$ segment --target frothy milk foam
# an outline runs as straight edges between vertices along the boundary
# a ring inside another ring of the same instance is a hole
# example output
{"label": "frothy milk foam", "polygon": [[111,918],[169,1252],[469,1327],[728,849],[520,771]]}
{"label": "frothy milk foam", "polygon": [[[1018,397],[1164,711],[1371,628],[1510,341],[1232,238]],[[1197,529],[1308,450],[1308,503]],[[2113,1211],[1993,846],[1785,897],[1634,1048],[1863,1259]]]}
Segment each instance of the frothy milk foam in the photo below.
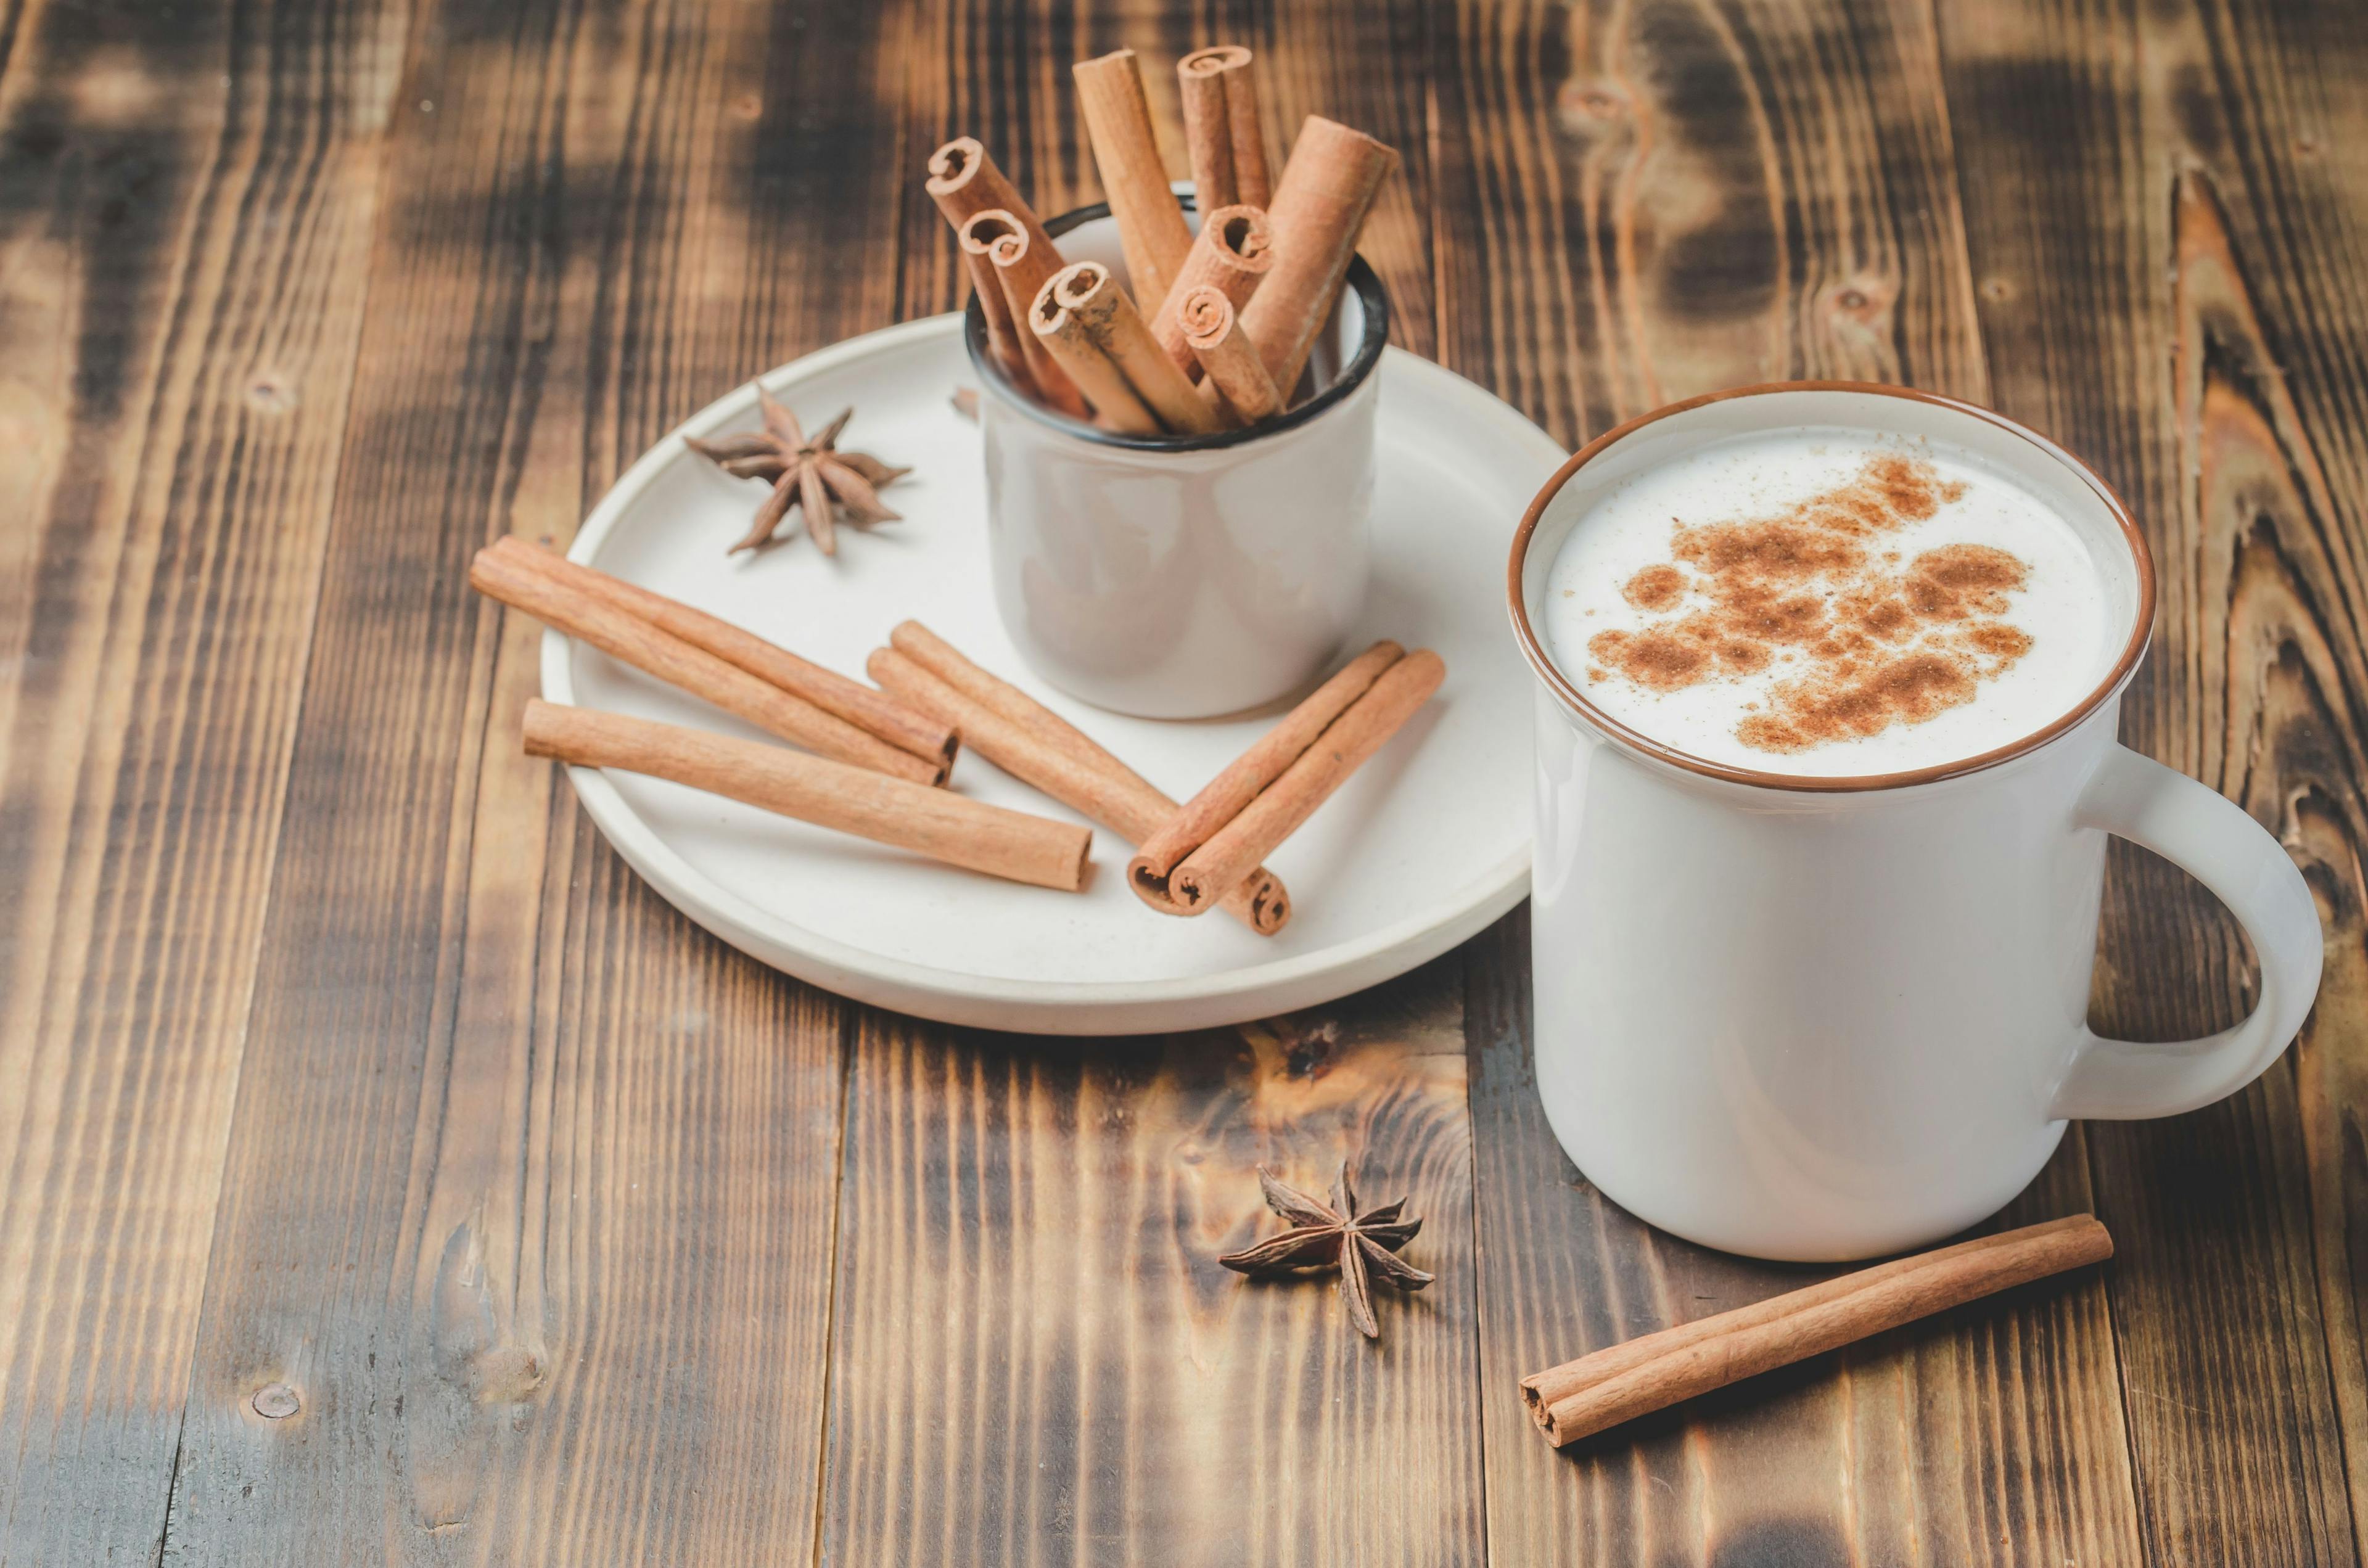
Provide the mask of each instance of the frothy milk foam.
{"label": "frothy milk foam", "polygon": [[1627,479],[1589,506],[1551,564],[1541,625],[1554,660],[1588,699],[1632,730],[1701,759],[1763,771],[1825,777],[1897,772],[1944,764],[2013,744],[2073,709],[2102,681],[2127,635],[2113,585],[2130,574],[2125,562],[2101,560],[2076,528],[2016,477],[1971,451],[1941,441],[1888,437],[1840,427],[1802,426],[1713,441]]}

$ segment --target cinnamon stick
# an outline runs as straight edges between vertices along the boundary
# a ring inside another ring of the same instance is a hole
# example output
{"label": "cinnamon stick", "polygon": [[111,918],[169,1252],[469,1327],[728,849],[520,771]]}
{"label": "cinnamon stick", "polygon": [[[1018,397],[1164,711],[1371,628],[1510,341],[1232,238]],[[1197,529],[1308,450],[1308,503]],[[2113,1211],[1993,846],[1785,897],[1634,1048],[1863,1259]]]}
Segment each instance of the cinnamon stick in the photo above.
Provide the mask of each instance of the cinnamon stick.
{"label": "cinnamon stick", "polygon": [[1223,74],[1232,56],[1248,54],[1235,46],[1216,46],[1191,52],[1178,62],[1178,74],[1189,164],[1200,211],[1205,215],[1239,201],[1230,121],[1226,110],[1226,84]]}
{"label": "cinnamon stick", "polygon": [[525,571],[542,573],[560,584],[621,609],[939,768],[939,780],[954,760],[960,741],[952,728],[873,688],[804,659],[729,622],[639,585],[581,564],[512,535],[487,548],[491,554]]}
{"label": "cinnamon stick", "polygon": [[[1167,901],[1144,900],[1167,912],[1198,915],[1220,900],[1240,877],[1265,859],[1404,724],[1438,687],[1444,676],[1444,664],[1438,654],[1425,649],[1394,660],[1269,783],[1167,872]],[[1178,815],[1204,819],[1209,810],[1197,796]],[[1154,878],[1135,876],[1131,863],[1130,881],[1141,895],[1156,883]],[[1257,770],[1263,773],[1279,748],[1258,760]]]}
{"label": "cinnamon stick", "polygon": [[1247,335],[1241,330],[1234,305],[1214,288],[1201,287],[1188,291],[1178,315],[1186,345],[1206,374],[1204,384],[1221,394],[1224,408],[1245,425],[1254,425],[1282,412],[1282,396]]}
{"label": "cinnamon stick", "polygon": [[[1178,62],[1189,143],[1194,135],[1195,97],[1210,90],[1200,84],[1214,82],[1223,108],[1226,163],[1231,182],[1225,201],[1212,201],[1204,193],[1198,198],[1202,210],[1233,202],[1266,207],[1272,193],[1250,50],[1222,44],[1192,52]],[[1201,166],[1196,158],[1192,167],[1197,184]],[[1205,97],[1199,113],[1209,114]]]}
{"label": "cinnamon stick", "polygon": [[985,209],[967,220],[963,230],[965,247],[973,235],[983,244],[998,290],[1009,312],[1019,347],[1039,399],[1062,412],[1078,419],[1087,416],[1087,405],[1073,380],[1029,325],[1027,318],[1037,292],[1060,267],[1059,258],[1047,243],[1041,246],[1014,213],[999,209]]}
{"label": "cinnamon stick", "polygon": [[1024,199],[975,137],[962,136],[942,144],[929,156],[925,187],[957,233],[968,219],[985,210],[997,210],[1006,213],[1028,234],[1034,248],[1056,268],[1060,266],[1058,248]]}
{"label": "cinnamon stick", "polygon": [[1270,374],[1288,398],[1294,390],[1317,335],[1328,320],[1356,250],[1358,236],[1383,180],[1399,161],[1395,151],[1368,135],[1312,114],[1304,122],[1268,211],[1278,261],[1242,314],[1243,328],[1260,349]]}
{"label": "cinnamon stick", "polygon": [[611,603],[562,583],[548,572],[527,569],[510,551],[481,550],[472,562],[469,580],[476,590],[791,742],[830,757],[925,786],[943,782],[948,764],[918,757]]}
{"label": "cinnamon stick", "polygon": [[1148,837],[1138,839],[1139,850],[1129,865],[1129,883],[1144,901],[1165,913],[1186,915],[1199,912],[1180,899],[1170,882],[1173,870],[1272,785],[1387,671],[1406,657],[1401,645],[1386,640],[1374,644],[1323,683],[1240,756],[1212,778],[1183,808]]}
{"label": "cinnamon stick", "polygon": [[1523,1398],[1546,1437],[1556,1447],[1736,1381],[1827,1351],[1978,1298],[2112,1256],[2112,1237],[2091,1215],[2079,1215],[1989,1236],[1898,1260],[1606,1348],[1522,1380]]}
{"label": "cinnamon stick", "polygon": [[988,255],[988,239],[979,233],[979,224],[985,222],[995,236],[1013,230],[1009,214],[992,209],[966,220],[957,233],[958,245],[974,294],[980,305],[989,352],[1008,381],[1023,395],[1037,395],[1032,371],[1028,362],[1009,301]]}
{"label": "cinnamon stick", "polygon": [[523,724],[526,753],[586,767],[612,767],[667,779],[809,823],[911,850],[959,866],[1032,885],[1074,892],[1081,887],[1092,835],[1087,829],[986,804],[946,791],[768,745],[677,726],[535,700],[529,701]]}
{"label": "cinnamon stick", "polygon": [[1168,431],[1188,434],[1212,433],[1224,427],[1208,403],[1196,393],[1190,380],[1159,346],[1141,314],[1108,268],[1092,262],[1079,262],[1063,269],[1048,287],[1053,296],[1093,340],[1134,392]]}
{"label": "cinnamon stick", "polygon": [[1122,49],[1099,58],[1076,62],[1072,69],[1097,165],[1118,228],[1133,290],[1141,300],[1163,300],[1193,239],[1171,188],[1156,142],[1136,57],[1131,49]]}
{"label": "cinnamon stick", "polygon": [[1188,378],[1196,373],[1199,366],[1185,340],[1185,329],[1179,318],[1185,298],[1200,287],[1213,287],[1238,311],[1274,266],[1271,229],[1264,213],[1252,207],[1235,205],[1210,210],[1168,295],[1159,304],[1151,323],[1154,336]]}
{"label": "cinnamon stick", "polygon": [[[1022,691],[977,665],[916,621],[903,622],[891,632],[891,648],[874,654],[867,671],[883,687],[956,727],[973,747],[998,767],[1133,841],[1142,841],[1176,813],[1176,803],[1086,734]],[[1291,918],[1290,897],[1279,876],[1259,866],[1222,901],[1222,907],[1261,934],[1273,935]],[[1074,777],[1079,771],[1101,776],[1091,787]]]}
{"label": "cinnamon stick", "polygon": [[1027,320],[1030,331],[1091,405],[1095,422],[1124,434],[1153,435],[1162,434],[1163,425],[1077,313],[1059,297],[1060,285],[1066,274],[1065,269],[1046,280],[1031,301]]}

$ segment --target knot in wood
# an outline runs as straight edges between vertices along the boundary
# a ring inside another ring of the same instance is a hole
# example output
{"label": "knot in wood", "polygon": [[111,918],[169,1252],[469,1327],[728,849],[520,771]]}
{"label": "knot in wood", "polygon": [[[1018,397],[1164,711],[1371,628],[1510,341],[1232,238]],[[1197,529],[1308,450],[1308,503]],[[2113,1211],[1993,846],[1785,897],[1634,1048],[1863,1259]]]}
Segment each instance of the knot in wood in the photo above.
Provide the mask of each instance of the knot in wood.
{"label": "knot in wood", "polygon": [[257,1415],[268,1420],[281,1420],[297,1414],[301,1407],[301,1402],[296,1391],[286,1383],[275,1381],[256,1391],[251,1400],[251,1406]]}

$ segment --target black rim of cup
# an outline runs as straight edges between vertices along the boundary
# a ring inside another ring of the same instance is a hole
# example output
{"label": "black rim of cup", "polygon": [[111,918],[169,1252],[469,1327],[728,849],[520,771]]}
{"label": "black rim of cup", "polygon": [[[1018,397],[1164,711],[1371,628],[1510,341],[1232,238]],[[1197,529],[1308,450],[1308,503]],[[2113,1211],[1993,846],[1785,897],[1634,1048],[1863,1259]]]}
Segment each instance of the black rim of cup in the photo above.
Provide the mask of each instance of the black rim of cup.
{"label": "black rim of cup", "polygon": [[[1215,450],[1262,439],[1302,426],[1348,398],[1371,376],[1379,362],[1389,334],[1389,301],[1377,275],[1360,255],[1352,258],[1345,286],[1356,291],[1363,309],[1363,332],[1355,352],[1338,377],[1315,395],[1261,426],[1194,436],[1136,436],[1110,431],[1047,408],[1009,383],[987,353],[984,316],[974,296],[965,306],[963,336],[971,362],[985,384],[1006,403],[1033,420],[1085,441],[1113,448],[1166,452]],[[1079,225],[1110,215],[1107,202],[1076,209],[1046,222],[1046,232],[1056,238]],[[1179,192],[1179,201],[1190,210],[1193,198]]]}

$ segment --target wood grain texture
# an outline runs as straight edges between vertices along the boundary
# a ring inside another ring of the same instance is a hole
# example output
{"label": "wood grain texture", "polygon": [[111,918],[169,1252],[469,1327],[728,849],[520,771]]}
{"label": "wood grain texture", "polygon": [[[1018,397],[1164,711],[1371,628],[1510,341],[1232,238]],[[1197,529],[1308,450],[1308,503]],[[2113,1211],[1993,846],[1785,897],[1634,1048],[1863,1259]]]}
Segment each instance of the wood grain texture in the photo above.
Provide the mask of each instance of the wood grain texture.
{"label": "wood grain texture", "polygon": [[[1577,8],[1464,6],[1454,10],[1451,50],[1436,58],[1441,356],[1576,442],[1662,401],[1724,385],[1811,375],[1903,381],[1978,399],[1987,395],[1933,31],[1920,7],[1650,3]],[[1817,1276],[1713,1255],[1648,1230],[1612,1207],[1570,1166],[1544,1124],[1531,1074],[1527,921],[1516,915],[1468,950],[1482,1335],[1480,1415],[1487,1437],[1490,1553],[1509,1562],[2138,1562],[2112,1324],[2094,1280],[1890,1335],[1551,1455],[1538,1440],[1512,1387],[1521,1375],[1623,1338],[1764,1298]],[[2023,1222],[2088,1207],[2082,1148],[2076,1137],[2006,1221]]]}
{"label": "wood grain texture", "polygon": [[468,556],[503,530],[564,538],[616,472],[674,421],[756,369],[888,319],[894,209],[872,199],[896,164],[894,105],[804,36],[817,28],[873,63],[889,58],[870,7],[550,4],[447,5],[423,15],[404,78],[359,381],[169,1529],[175,1561],[696,1562],[775,1541],[802,1556],[812,1538],[842,1077],[837,1006],[730,953],[666,908],[599,843],[554,771],[517,753],[539,631],[467,592]]}
{"label": "wood grain texture", "polygon": [[[1134,1041],[1070,1041],[944,1031],[881,1015],[864,1015],[849,1082],[822,1560],[837,1562],[1465,1563],[1482,1555],[1479,1451],[1471,1419],[1473,1270],[1464,1063],[1452,967],[1436,966],[1345,1004],[1239,1029]],[[1264,1161],[1294,1181],[1320,1188],[1344,1156],[1356,1160],[1361,1195],[1375,1202],[1405,1194],[1426,1225],[1404,1256],[1440,1279],[1417,1296],[1375,1290],[1383,1338],[1368,1344],[1347,1321],[1329,1279],[1249,1282],[1214,1260],[1281,1226],[1261,1202],[1252,1168]]]}
{"label": "wood grain texture", "polygon": [[[2244,803],[2303,861],[2328,920],[2328,989],[2297,1050],[2242,1096],[2184,1118],[2088,1129],[2100,1210],[2121,1243],[2112,1287],[2146,1549],[2162,1561],[2317,1562],[2354,1561],[2360,1447],[2360,1320],[2351,1270],[2361,1040],[2362,663],[2357,244],[2367,163],[2331,149],[2363,119],[2352,84],[2368,53],[2355,17],[2325,9],[2078,4],[1942,7],[1944,52],[1984,317],[2001,405],[2082,451],[2134,503],[2165,570],[2155,654],[2124,709],[2123,739]],[[2222,1028],[2248,1006],[2244,952],[2227,916],[2191,881],[2149,857],[2115,857],[2098,988],[2098,1027],[2138,1038],[2183,1038]]]}
{"label": "wood grain texture", "polygon": [[363,307],[383,121],[405,24],[404,6],[355,4],[17,6],[0,18],[0,1563],[147,1562],[163,1531],[338,455]]}

